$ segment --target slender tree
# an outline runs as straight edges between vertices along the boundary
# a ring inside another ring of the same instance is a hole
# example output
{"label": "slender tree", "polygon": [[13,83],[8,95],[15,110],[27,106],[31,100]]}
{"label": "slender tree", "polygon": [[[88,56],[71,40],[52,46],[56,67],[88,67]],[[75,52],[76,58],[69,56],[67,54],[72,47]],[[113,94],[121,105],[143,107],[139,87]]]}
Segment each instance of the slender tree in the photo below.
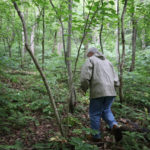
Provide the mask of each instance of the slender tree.
{"label": "slender tree", "polygon": [[61,16],[58,14],[57,10],[52,1],[53,0],[49,0],[51,5],[53,8],[56,14],[61,25],[62,33],[63,46],[65,59],[65,62],[68,74],[68,84],[69,90],[68,107],[69,111],[73,113],[74,112],[74,108],[76,103],[76,94],[75,89],[73,83],[73,75],[71,67],[71,59],[70,61],[71,55],[71,43],[72,27],[72,0],[68,0],[68,13],[69,11],[68,20],[68,31],[67,46],[67,50],[65,46],[67,44],[65,44],[64,27]]}
{"label": "slender tree", "polygon": [[[21,67],[23,70],[24,66],[24,62],[25,52],[26,50],[25,45],[24,32],[22,30],[22,44],[21,57]],[[24,17],[24,13],[22,13],[23,18]]]}
{"label": "slender tree", "polygon": [[117,26],[116,33],[116,52],[117,62],[117,66],[119,72],[120,58],[120,47],[119,49],[120,45],[120,24],[119,11],[119,0],[116,0],[116,11],[118,18]]}
{"label": "slender tree", "polygon": [[[102,16],[101,24],[100,29],[99,36],[99,40],[102,53],[104,53],[103,46],[102,38],[103,26],[104,16]],[[103,0],[101,0],[101,4],[103,8]],[[103,15],[103,14],[102,13],[102,15]]]}
{"label": "slender tree", "polygon": [[122,104],[123,100],[123,70],[125,58],[125,41],[124,26],[124,18],[126,11],[127,4],[128,0],[125,0],[125,1],[121,17],[121,30],[122,44],[122,52],[120,66],[120,74],[119,79],[120,81],[119,92],[120,101]]}
{"label": "slender tree", "polygon": [[[63,48],[62,35],[62,29],[63,28],[59,27],[58,31],[55,32],[54,42],[55,46],[55,50],[57,50],[57,54],[60,55],[63,53],[61,52]],[[66,54],[63,55],[66,57]],[[65,38],[65,37],[64,36],[64,38]],[[65,59],[66,61],[66,58]]]}
{"label": "slender tree", "polygon": [[[79,43],[79,48],[78,49],[76,58],[74,68],[74,72],[73,77],[75,75],[78,61],[80,53],[81,48],[84,41],[88,32],[89,27],[90,28],[94,18],[95,18],[96,15],[99,9],[99,5],[97,5],[96,9],[93,14],[91,18],[90,19],[91,11],[91,10],[93,6],[92,4],[89,9],[89,13],[88,13],[86,21],[84,27],[83,33],[80,44]],[[93,3],[94,5],[94,0]]]}
{"label": "slender tree", "polygon": [[135,62],[136,50],[136,37],[137,31],[136,27],[137,29],[136,25],[137,27],[137,22],[135,16],[135,11],[134,0],[132,2],[132,8],[133,10],[131,18],[132,24],[132,60],[129,71],[130,71],[130,72],[134,70],[135,66]]}
{"label": "slender tree", "polygon": [[[24,36],[25,38],[24,33],[22,28],[22,44],[21,57],[21,68],[23,69],[24,68],[25,56],[26,49],[25,45],[25,41]],[[22,11],[23,9],[22,14],[23,18],[26,18],[25,21],[27,18],[27,11],[25,14],[23,4],[22,6]],[[24,0],[21,0],[21,4],[23,1]]]}
{"label": "slender tree", "polygon": [[65,40],[64,27],[61,16],[59,14],[57,11],[57,9],[54,5],[52,1],[53,0],[49,0],[49,1],[57,16],[56,16],[58,19],[60,23],[62,31],[62,38],[63,44],[63,48],[65,60],[66,67],[67,66],[66,53],[66,47]]}
{"label": "slender tree", "polygon": [[68,10],[69,14],[68,19],[68,33],[67,46],[67,50],[66,55],[67,59],[65,60],[67,60],[67,64],[68,78],[68,83],[70,92],[70,96],[68,101],[69,107],[69,111],[72,112],[74,111],[74,107],[76,103],[76,96],[75,89],[73,85],[73,76],[71,66],[71,60],[70,62],[71,54],[71,45],[72,29],[72,0],[68,0]]}
{"label": "slender tree", "polygon": [[54,39],[52,52],[54,53],[56,49],[57,41],[57,30],[55,30],[54,33]]}
{"label": "slender tree", "polygon": [[28,39],[26,25],[24,18],[21,12],[18,7],[17,3],[13,0],[12,1],[12,2],[15,8],[22,23],[24,33],[25,41],[25,46],[31,57],[36,67],[40,74],[46,89],[49,97],[49,99],[51,103],[55,113],[56,118],[60,131],[63,136],[65,135],[64,132],[62,124],[60,118],[59,114],[57,110],[54,98],[53,98],[51,90],[49,85],[48,84],[47,80],[43,72],[38,63],[36,58],[34,56],[32,52],[28,43]]}
{"label": "slender tree", "polygon": [[43,31],[42,40],[42,70],[44,70],[44,62],[45,48],[45,6],[43,6],[42,15],[42,33]]}
{"label": "slender tree", "polygon": [[38,19],[41,17],[42,11],[41,12],[37,11],[33,13],[35,14],[34,15],[36,19],[35,22],[32,26],[32,30],[30,40],[30,44],[31,50],[34,55],[35,51],[35,29],[37,28],[38,24]]}
{"label": "slender tree", "polygon": [[34,54],[35,50],[35,42],[34,44],[35,36],[35,31],[36,25],[34,24],[32,28],[31,36],[30,41],[30,45],[32,53]]}
{"label": "slender tree", "polygon": [[15,33],[13,29],[11,36],[9,38],[9,35],[6,39],[8,47],[9,55],[10,59],[12,56],[12,49],[11,51],[12,47],[12,46],[14,42],[15,38]]}

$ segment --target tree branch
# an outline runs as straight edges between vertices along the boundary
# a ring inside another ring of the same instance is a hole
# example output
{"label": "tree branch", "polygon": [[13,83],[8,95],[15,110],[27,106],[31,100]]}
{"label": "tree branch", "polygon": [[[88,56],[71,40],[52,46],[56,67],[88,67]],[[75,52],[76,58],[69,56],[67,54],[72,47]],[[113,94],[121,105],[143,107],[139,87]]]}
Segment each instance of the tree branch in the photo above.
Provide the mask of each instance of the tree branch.
{"label": "tree branch", "polygon": [[81,48],[82,45],[87,34],[87,30],[89,29],[96,14],[98,10],[99,5],[98,7],[97,5],[97,8],[92,17],[90,23],[89,21],[89,25],[88,22],[90,13],[92,6],[91,6],[89,11],[87,19],[85,25],[83,35],[79,46],[77,55],[75,63],[74,73],[73,76],[75,75],[77,64],[80,52]]}
{"label": "tree branch", "polygon": [[64,26],[62,21],[61,16],[60,17],[56,9],[56,8],[53,3],[52,0],[49,0],[49,1],[57,16],[56,16],[58,19],[61,25],[62,30],[62,34],[63,46],[64,54],[65,60],[65,64],[67,62],[66,57],[66,48],[65,44],[64,31]]}

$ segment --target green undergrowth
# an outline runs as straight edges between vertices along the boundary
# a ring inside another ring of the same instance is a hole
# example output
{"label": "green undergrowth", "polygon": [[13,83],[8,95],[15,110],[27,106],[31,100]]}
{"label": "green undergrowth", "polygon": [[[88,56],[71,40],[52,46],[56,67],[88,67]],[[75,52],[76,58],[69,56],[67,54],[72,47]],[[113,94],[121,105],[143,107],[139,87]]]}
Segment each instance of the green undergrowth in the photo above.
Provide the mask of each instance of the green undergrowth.
{"label": "green undergrowth", "polygon": [[[11,74],[6,72],[5,68],[7,68],[7,71],[14,69],[14,67],[8,66],[9,63],[2,65],[3,63],[0,59],[0,105],[1,103],[0,112],[0,134],[4,136],[12,134],[12,138],[15,130],[20,131],[29,125],[30,122],[34,122],[37,127],[39,126],[40,119],[54,119],[54,113],[52,108],[45,88],[42,80],[38,73],[35,75],[29,75]],[[57,149],[63,148],[64,149],[69,149],[73,148],[78,150],[83,149],[89,150],[92,149],[97,150],[97,146],[92,145],[86,142],[85,141],[85,136],[94,132],[89,129],[88,107],[89,103],[89,96],[88,92],[84,97],[79,88],[79,74],[76,74],[77,78],[75,83],[77,92],[77,106],[73,115],[69,115],[67,120],[66,115],[68,94],[69,95],[68,91],[67,82],[67,73],[64,65],[59,65],[64,63],[62,58],[57,63],[56,61],[53,68],[50,63],[47,63],[44,72],[45,73],[52,91],[52,93],[56,101],[56,104],[64,125],[66,127],[68,126],[70,130],[69,131],[70,137],[68,141],[64,141],[59,134],[59,140],[55,136],[56,132],[54,127],[49,131],[53,133],[54,140],[49,140],[47,139],[43,142],[36,142],[29,147],[31,148],[41,150],[46,148]],[[143,73],[139,71],[140,66],[133,72],[129,73],[125,71],[124,78],[124,100],[123,104],[120,104],[118,96],[113,104],[112,109],[114,113],[117,120],[123,119],[128,120],[134,122],[140,126],[140,128],[145,128],[150,130],[150,116],[149,112],[150,100],[149,101],[150,93],[149,87],[150,83],[150,80],[148,76],[147,78],[148,70]],[[143,149],[148,150],[148,144],[150,140],[150,135],[146,132],[142,133],[136,132],[125,132],[124,137],[121,144],[124,149],[129,150],[136,149],[138,150]],[[0,148],[8,150],[11,149],[25,149],[26,147],[21,139],[14,142],[13,145],[4,143],[0,143]],[[37,72],[32,65],[30,72]],[[54,61],[55,57],[51,59],[51,63]],[[28,135],[24,134],[25,138]]]}

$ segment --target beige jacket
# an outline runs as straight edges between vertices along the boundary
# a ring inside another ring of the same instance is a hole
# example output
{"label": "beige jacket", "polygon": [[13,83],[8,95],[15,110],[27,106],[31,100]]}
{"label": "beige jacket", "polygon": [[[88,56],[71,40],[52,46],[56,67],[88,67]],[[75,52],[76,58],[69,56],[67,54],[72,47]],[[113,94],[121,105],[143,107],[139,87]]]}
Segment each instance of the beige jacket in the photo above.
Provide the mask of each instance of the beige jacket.
{"label": "beige jacket", "polygon": [[100,52],[96,53],[91,57],[88,58],[82,68],[81,73],[81,88],[86,92],[89,87],[90,89],[90,98],[95,98],[109,96],[116,96],[115,86],[119,86],[118,76],[115,72],[112,65],[109,60],[106,59]]}

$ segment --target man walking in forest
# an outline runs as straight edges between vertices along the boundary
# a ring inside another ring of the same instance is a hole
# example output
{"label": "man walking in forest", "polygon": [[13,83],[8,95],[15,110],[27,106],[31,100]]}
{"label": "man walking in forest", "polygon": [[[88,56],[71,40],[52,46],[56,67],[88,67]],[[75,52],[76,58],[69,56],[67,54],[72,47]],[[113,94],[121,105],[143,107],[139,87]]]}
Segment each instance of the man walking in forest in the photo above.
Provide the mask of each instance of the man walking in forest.
{"label": "man walking in forest", "polygon": [[[115,86],[119,86],[118,76],[116,74],[110,61],[106,59],[104,55],[100,53],[95,47],[88,49],[87,58],[88,56],[88,58],[82,68],[81,73],[81,86],[82,90],[86,93],[87,89],[90,88],[90,101],[89,110],[90,122],[91,128],[97,131],[97,134],[93,135],[89,139],[95,142],[99,142],[101,138],[101,134],[99,130],[100,128],[100,119],[103,118],[103,119],[109,126],[112,131],[117,131],[119,128],[117,123],[111,110],[111,106],[113,102],[116,95]],[[119,140],[122,138],[122,135],[121,135],[116,139]]]}

